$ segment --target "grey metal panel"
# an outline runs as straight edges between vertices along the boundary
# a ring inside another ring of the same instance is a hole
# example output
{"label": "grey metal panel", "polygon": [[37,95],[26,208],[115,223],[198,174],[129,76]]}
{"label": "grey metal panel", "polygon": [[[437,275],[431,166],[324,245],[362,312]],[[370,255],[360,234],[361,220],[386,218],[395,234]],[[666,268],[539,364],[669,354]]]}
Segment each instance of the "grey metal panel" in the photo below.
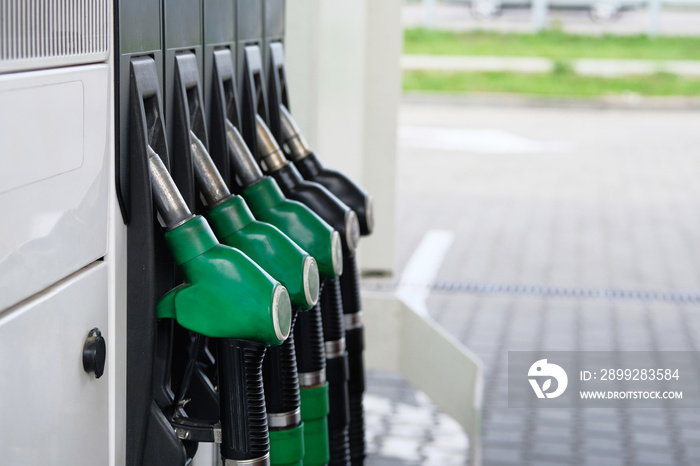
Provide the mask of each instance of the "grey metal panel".
{"label": "grey metal panel", "polygon": [[282,41],[284,37],[285,13],[286,0],[264,0],[264,4],[263,47],[262,51],[264,68],[266,76],[270,76],[270,43],[277,41]]}
{"label": "grey metal panel", "polygon": [[242,84],[243,78],[244,49],[246,45],[256,44],[262,48],[264,13],[264,4],[262,0],[237,0],[236,13],[236,40],[237,44],[236,61],[236,76],[239,89]]}
{"label": "grey metal panel", "polygon": [[236,38],[235,33],[236,29],[235,0],[204,0],[203,22],[204,26],[204,33],[203,82],[204,102],[206,110],[205,115],[208,128],[211,123],[210,116],[212,104],[211,100],[213,89],[213,54],[216,49],[227,48],[231,51],[231,56],[235,59],[236,50],[235,45]]}
{"label": "grey metal panel", "polygon": [[204,0],[204,31],[206,44],[231,43],[235,42],[235,0]]}
{"label": "grey metal panel", "polygon": [[125,211],[124,205],[128,203],[125,190],[125,182],[120,181],[120,164],[128,162],[128,121],[130,98],[129,88],[130,76],[130,62],[133,57],[149,55],[155,59],[159,80],[162,86],[163,79],[161,0],[119,0],[117,9],[118,21],[115,33],[120,47],[115,65],[117,69],[115,88],[116,94],[115,111],[118,125],[116,138],[116,178],[118,197],[123,215]]}
{"label": "grey metal panel", "polygon": [[126,54],[144,52],[161,49],[161,22],[160,0],[123,0],[119,2],[119,32],[120,54]]}
{"label": "grey metal panel", "polygon": [[192,45],[201,43],[201,13],[202,5],[200,1],[186,0],[164,0],[165,48],[168,49],[188,47]]}
{"label": "grey metal panel", "polygon": [[253,41],[261,39],[263,32],[264,4],[262,0],[237,0],[237,41]]}
{"label": "grey metal panel", "polygon": [[189,51],[193,52],[197,59],[197,64],[200,71],[200,80],[202,76],[202,42],[203,38],[202,29],[203,23],[202,19],[203,9],[201,1],[187,0],[163,0],[163,7],[165,28],[164,45],[164,66],[163,99],[164,113],[166,125],[166,131],[168,138],[168,147],[173,151],[173,104],[175,88],[174,78],[175,68],[175,55],[180,52]]}
{"label": "grey metal panel", "polygon": [[265,9],[264,35],[267,40],[277,38],[275,39],[280,39],[284,36],[285,14],[285,8],[286,0],[264,0]]}

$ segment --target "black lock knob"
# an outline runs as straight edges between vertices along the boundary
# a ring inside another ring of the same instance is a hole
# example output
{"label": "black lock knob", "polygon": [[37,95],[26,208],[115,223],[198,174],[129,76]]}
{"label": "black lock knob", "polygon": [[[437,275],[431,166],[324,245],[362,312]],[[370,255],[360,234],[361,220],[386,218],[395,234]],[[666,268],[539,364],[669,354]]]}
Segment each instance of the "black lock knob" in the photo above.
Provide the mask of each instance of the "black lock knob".
{"label": "black lock knob", "polygon": [[95,373],[96,378],[100,378],[103,375],[106,361],[106,347],[105,340],[102,336],[101,331],[97,328],[93,328],[89,333],[85,341],[83,349],[83,364],[84,370],[88,373]]}

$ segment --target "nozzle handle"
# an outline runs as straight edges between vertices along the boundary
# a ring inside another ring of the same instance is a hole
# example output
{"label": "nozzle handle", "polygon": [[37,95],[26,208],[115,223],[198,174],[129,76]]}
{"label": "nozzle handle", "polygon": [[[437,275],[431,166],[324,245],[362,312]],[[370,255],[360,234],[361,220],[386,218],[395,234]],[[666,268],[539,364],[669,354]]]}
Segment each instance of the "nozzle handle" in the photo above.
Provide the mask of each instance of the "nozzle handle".
{"label": "nozzle handle", "polygon": [[340,282],[345,322],[345,333],[348,356],[349,378],[348,382],[349,400],[349,435],[351,456],[353,464],[362,463],[366,455],[363,398],[365,390],[365,372],[363,356],[365,346],[364,339],[364,326],[362,322],[361,300],[359,285],[359,272],[355,254],[344,254],[345,271],[340,278]]}
{"label": "nozzle handle", "polygon": [[262,378],[262,363],[266,348],[263,344],[237,339],[218,339],[217,344],[219,375],[220,413],[222,440],[220,447],[222,458],[232,460],[254,460],[269,455],[269,442],[267,417]]}
{"label": "nozzle handle", "polygon": [[349,376],[348,356],[345,346],[345,333],[340,284],[338,279],[326,281],[321,296],[321,305],[326,353],[326,368],[329,387],[329,398],[330,408],[328,416],[329,441],[331,464],[349,464],[350,456],[349,424],[350,420],[348,382]]}
{"label": "nozzle handle", "polygon": [[[295,419],[293,415],[283,418],[275,425],[269,416],[273,414],[298,412],[300,406],[299,389],[295,351],[295,342],[292,333],[280,346],[268,348],[263,361],[263,380],[265,391],[265,397],[268,415],[268,422],[270,428],[288,429],[297,426],[300,421],[300,417]],[[297,313],[293,312],[292,329],[296,319]]]}
{"label": "nozzle handle", "polygon": [[300,386],[311,387],[320,384],[326,381],[326,367],[322,320],[320,305],[318,302],[311,310],[299,314],[294,327],[294,333],[296,352],[296,358],[300,382]]}

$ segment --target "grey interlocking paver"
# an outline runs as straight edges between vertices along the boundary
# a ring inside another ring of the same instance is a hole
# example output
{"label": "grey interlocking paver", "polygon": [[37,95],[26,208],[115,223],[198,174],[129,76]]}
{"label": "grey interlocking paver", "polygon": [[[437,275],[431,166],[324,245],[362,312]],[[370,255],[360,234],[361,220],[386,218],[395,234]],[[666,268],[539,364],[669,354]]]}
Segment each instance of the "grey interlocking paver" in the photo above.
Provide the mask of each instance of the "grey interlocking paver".
{"label": "grey interlocking paver", "polygon": [[667,451],[640,451],[637,456],[637,460],[636,464],[639,464],[641,466],[649,465],[660,466],[666,466],[671,465],[678,464],[675,459],[672,453]]}
{"label": "grey interlocking paver", "polygon": [[586,436],[581,450],[600,453],[605,451],[608,455],[615,456],[622,456],[623,448],[623,444],[621,438],[613,436],[608,435],[599,437],[593,436]]}
{"label": "grey interlocking paver", "polygon": [[559,457],[571,457],[572,448],[572,442],[568,441],[562,441],[562,439],[558,437],[548,438],[544,438],[538,437],[532,445],[532,452],[533,456],[546,457],[558,456]]}
{"label": "grey interlocking paver", "polygon": [[483,438],[484,442],[489,443],[519,443],[521,439],[522,435],[519,431],[508,430],[493,428],[485,432]]}
{"label": "grey interlocking paver", "polygon": [[523,459],[520,451],[517,449],[496,448],[494,449],[487,449],[484,454],[484,463],[489,465],[512,464],[522,464]]}
{"label": "grey interlocking paver", "polygon": [[[456,237],[437,275],[437,281],[462,284],[481,283],[500,286],[484,292],[435,289],[427,301],[428,311],[445,329],[476,353],[484,362],[483,456],[485,465],[593,464],[597,465],[700,464],[700,410],[571,409],[564,411],[541,409],[511,409],[507,407],[507,351],[540,350],[590,351],[613,350],[687,351],[700,349],[700,303],[629,298],[571,297],[565,291],[606,289],[636,292],[700,292],[700,196],[697,115],[688,111],[608,110],[560,108],[497,108],[418,104],[405,104],[400,115],[402,126],[454,128],[458,137],[473,137],[459,131],[491,131],[492,138],[517,136],[540,148],[528,151],[479,149],[478,144],[461,149],[440,150],[403,144],[399,164],[399,268],[403,267],[425,233],[432,229],[449,229]],[[466,446],[464,434],[450,422],[428,401],[395,374],[371,373],[368,378],[368,465],[411,464],[465,464]],[[530,292],[515,291],[505,285],[516,285]]]}
{"label": "grey interlocking paver", "polygon": [[591,453],[584,455],[584,463],[582,464],[593,466],[626,466],[627,464],[624,458],[616,456],[611,456],[610,454]]}
{"label": "grey interlocking paver", "polygon": [[659,426],[655,433],[650,433],[635,430],[632,435],[633,441],[640,449],[651,448],[655,449],[663,447],[668,447],[670,444],[670,440],[667,435],[663,426]]}

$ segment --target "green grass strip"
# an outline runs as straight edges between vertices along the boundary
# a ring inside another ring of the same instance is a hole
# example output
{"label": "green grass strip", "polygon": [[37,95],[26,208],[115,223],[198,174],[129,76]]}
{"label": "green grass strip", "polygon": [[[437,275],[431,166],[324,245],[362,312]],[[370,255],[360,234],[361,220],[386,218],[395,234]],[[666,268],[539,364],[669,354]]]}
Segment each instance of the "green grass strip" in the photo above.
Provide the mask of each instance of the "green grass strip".
{"label": "green grass strip", "polygon": [[700,96],[700,79],[685,78],[665,73],[615,78],[593,77],[577,75],[570,72],[531,74],[523,74],[511,72],[449,72],[427,71],[410,71],[403,74],[403,90],[410,92],[477,93],[508,93],[552,97],[597,97],[605,95],[632,93],[647,96]]}
{"label": "green grass strip", "polygon": [[441,30],[428,30],[420,28],[404,30],[404,53],[411,54],[446,55],[517,56],[531,56],[558,59],[593,58],[665,60],[700,60],[700,37],[662,37],[652,38],[645,35],[620,36],[606,35],[598,36],[570,34],[557,30],[548,30],[538,33],[505,33],[486,31],[457,32]]}

